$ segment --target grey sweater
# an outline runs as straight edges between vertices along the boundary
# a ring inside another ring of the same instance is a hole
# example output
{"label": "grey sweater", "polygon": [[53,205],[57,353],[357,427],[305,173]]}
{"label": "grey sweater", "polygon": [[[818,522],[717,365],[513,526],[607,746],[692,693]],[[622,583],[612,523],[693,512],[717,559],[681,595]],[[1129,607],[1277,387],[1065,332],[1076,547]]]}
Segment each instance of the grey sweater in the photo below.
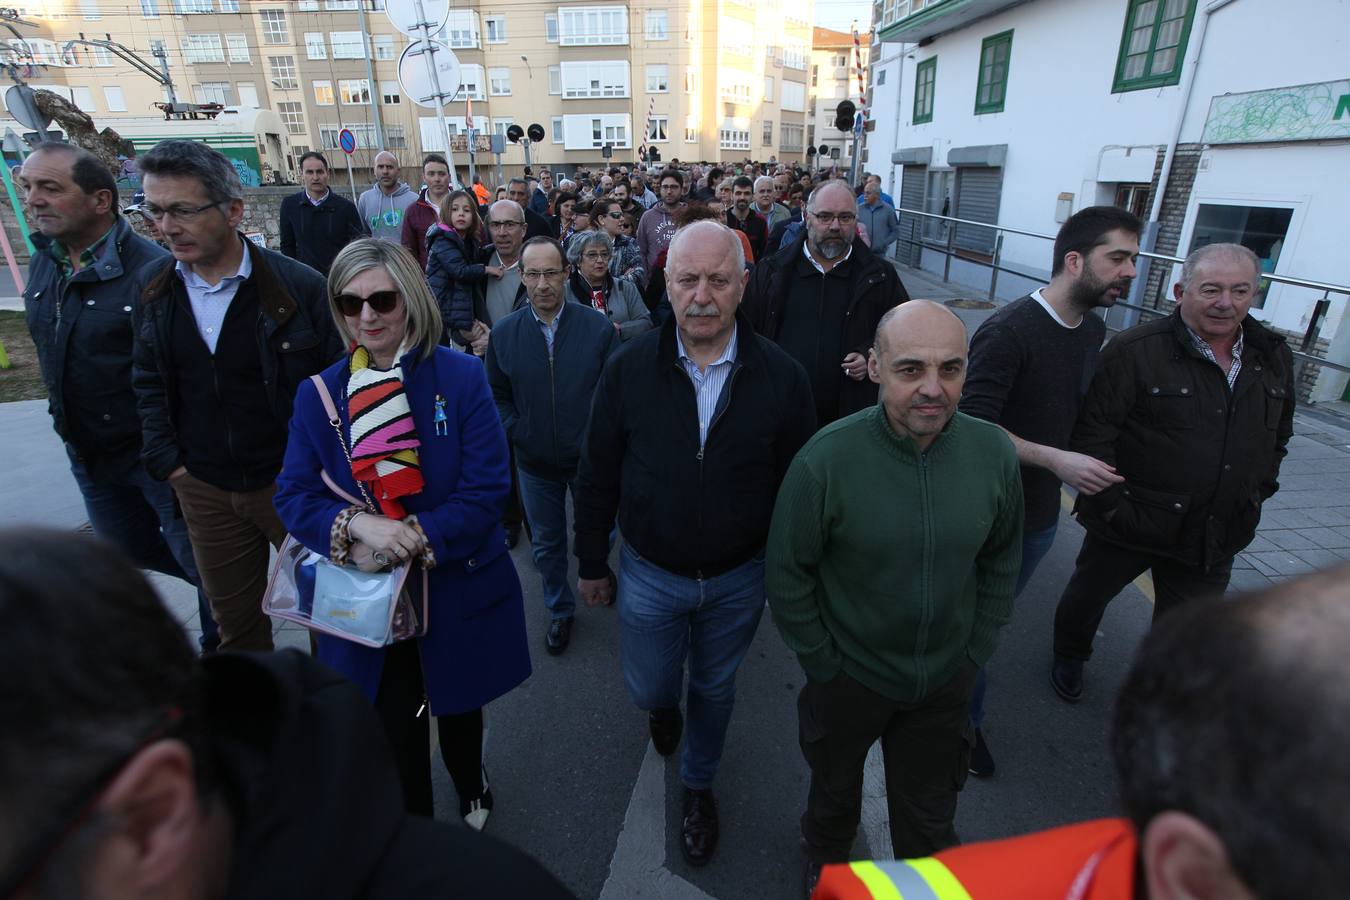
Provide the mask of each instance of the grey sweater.
{"label": "grey sweater", "polygon": [[372,236],[397,243],[401,242],[405,210],[417,201],[418,194],[405,183],[399,181],[393,194],[385,194],[377,184],[360,195],[357,206],[359,214]]}

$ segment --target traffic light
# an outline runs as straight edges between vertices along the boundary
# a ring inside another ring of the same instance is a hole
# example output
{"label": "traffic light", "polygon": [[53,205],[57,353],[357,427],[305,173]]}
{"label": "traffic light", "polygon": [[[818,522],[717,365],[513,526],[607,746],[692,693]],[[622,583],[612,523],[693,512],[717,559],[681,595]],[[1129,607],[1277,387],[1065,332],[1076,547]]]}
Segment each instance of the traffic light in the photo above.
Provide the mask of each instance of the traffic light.
{"label": "traffic light", "polygon": [[526,133],[529,139],[533,142],[542,142],[545,136],[545,132],[543,126],[537,123],[529,125]]}
{"label": "traffic light", "polygon": [[525,132],[518,124],[511,124],[506,131],[506,137],[513,143],[518,143],[524,136]]}
{"label": "traffic light", "polygon": [[815,146],[809,146],[806,150],[806,155],[809,157],[813,157],[816,155],[817,151]]}
{"label": "traffic light", "polygon": [[848,132],[853,130],[855,115],[857,110],[855,104],[848,100],[843,100],[838,106],[836,112],[835,127],[842,132]]}

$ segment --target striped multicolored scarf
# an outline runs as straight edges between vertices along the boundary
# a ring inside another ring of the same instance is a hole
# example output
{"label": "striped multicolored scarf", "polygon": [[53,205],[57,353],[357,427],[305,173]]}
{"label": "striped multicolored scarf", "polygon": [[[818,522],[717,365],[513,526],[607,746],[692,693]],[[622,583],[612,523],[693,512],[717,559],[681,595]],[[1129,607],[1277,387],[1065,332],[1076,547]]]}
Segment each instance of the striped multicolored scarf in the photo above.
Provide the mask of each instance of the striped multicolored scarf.
{"label": "striped multicolored scarf", "polygon": [[397,498],[420,492],[424,485],[417,452],[420,444],[402,381],[401,367],[397,362],[389,371],[373,368],[373,360],[367,348],[358,345],[351,355],[347,402],[350,421],[351,464],[353,477],[369,485],[384,514],[401,520],[406,514]]}

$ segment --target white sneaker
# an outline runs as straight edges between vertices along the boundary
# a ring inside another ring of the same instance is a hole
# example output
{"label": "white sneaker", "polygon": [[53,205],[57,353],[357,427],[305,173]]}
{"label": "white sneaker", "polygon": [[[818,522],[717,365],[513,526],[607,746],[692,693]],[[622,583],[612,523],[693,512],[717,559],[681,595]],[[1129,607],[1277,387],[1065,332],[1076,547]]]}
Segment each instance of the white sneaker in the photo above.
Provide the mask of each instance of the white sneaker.
{"label": "white sneaker", "polygon": [[483,795],[467,803],[467,809],[463,814],[463,818],[467,826],[476,831],[483,831],[492,808],[492,796],[490,790],[485,790]]}

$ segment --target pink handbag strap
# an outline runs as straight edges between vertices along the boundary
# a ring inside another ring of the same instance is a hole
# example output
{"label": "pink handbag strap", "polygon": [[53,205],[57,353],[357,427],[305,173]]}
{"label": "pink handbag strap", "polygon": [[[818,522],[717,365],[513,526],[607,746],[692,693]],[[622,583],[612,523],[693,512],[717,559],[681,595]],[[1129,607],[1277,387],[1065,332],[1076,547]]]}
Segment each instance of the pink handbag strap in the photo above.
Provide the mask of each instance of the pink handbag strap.
{"label": "pink handbag strap", "polygon": [[331,424],[340,422],[340,418],[338,414],[332,397],[320,374],[310,375],[310,380],[314,383],[329,419]]}

